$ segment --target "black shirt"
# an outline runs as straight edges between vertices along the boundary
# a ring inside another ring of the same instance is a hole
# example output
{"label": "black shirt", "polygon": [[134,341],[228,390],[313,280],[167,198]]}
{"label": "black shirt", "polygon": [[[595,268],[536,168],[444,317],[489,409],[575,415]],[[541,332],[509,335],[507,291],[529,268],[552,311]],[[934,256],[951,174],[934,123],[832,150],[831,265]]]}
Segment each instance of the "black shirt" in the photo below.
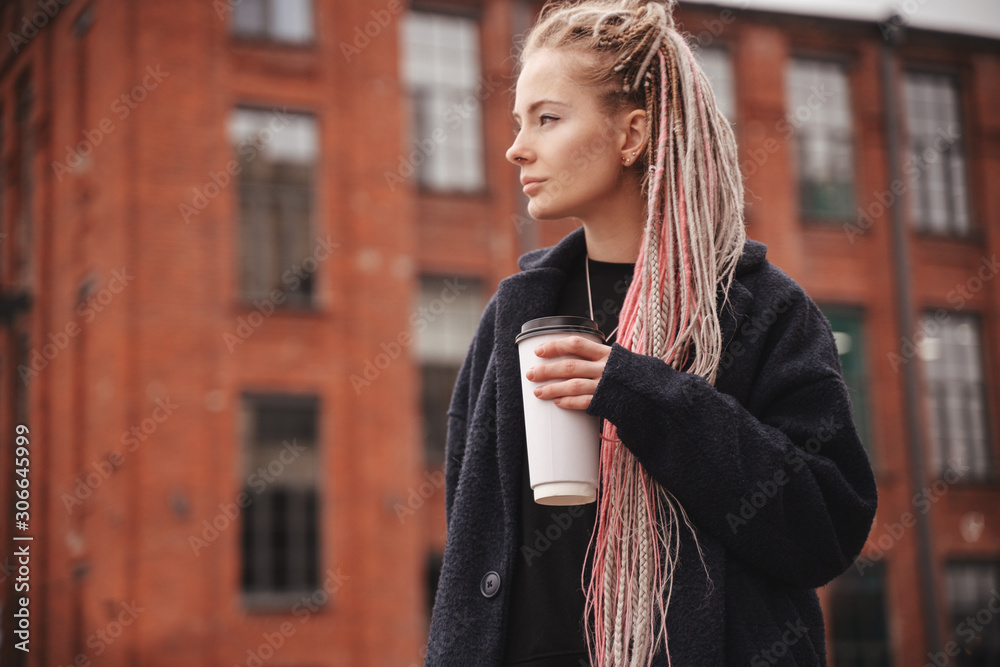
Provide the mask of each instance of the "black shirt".
{"label": "black shirt", "polygon": [[[581,576],[587,549],[596,520],[596,503],[574,506],[546,506],[535,503],[530,484],[526,449],[522,455],[520,534],[519,552],[514,565],[503,664],[521,667],[585,667],[588,663],[585,633],[583,624],[585,599]],[[618,316],[634,270],[634,264],[589,261],[594,318],[610,344],[618,338],[610,334],[618,325]],[[570,315],[590,317],[585,267],[582,262],[569,276],[561,294],[555,315]]]}

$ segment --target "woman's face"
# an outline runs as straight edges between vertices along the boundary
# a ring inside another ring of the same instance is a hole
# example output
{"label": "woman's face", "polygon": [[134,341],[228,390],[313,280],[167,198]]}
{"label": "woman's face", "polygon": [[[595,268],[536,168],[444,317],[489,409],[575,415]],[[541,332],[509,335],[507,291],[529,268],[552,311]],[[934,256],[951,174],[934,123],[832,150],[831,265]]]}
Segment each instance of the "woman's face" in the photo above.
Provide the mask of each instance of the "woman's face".
{"label": "woman's face", "polygon": [[600,109],[595,89],[576,83],[569,75],[575,55],[566,51],[540,50],[528,58],[517,82],[513,115],[517,130],[514,142],[505,155],[508,160],[521,167],[521,181],[525,194],[529,197],[528,212],[534,219],[556,219],[566,217],[586,218],[588,213],[596,212],[620,187],[622,180],[622,147],[626,142],[627,125]]}

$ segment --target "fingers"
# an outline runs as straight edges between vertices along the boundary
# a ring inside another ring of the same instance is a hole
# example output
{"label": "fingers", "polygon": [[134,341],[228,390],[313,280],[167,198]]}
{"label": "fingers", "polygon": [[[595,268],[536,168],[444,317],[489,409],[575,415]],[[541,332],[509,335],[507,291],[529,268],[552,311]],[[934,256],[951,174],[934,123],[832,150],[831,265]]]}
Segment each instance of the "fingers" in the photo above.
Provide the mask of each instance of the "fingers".
{"label": "fingers", "polygon": [[607,346],[579,336],[570,336],[546,342],[536,347],[534,351],[537,356],[547,358],[570,357],[538,364],[527,370],[525,376],[529,381],[541,383],[551,381],[534,389],[534,396],[544,400],[553,400],[556,405],[562,408],[584,410],[588,408],[603,372],[611,350]]}
{"label": "fingers", "polygon": [[541,386],[535,388],[533,392],[536,397],[543,399],[555,399],[565,397],[588,395],[592,395],[596,389],[598,384],[597,380],[575,378],[560,382],[556,382]]}
{"label": "fingers", "polygon": [[611,350],[608,346],[580,336],[569,336],[546,342],[536,347],[534,351],[537,356],[545,358],[554,357],[567,354],[572,354],[593,361],[608,357]]}
{"label": "fingers", "polygon": [[600,362],[590,361],[579,359],[565,359],[563,360],[539,364],[529,369],[525,375],[528,380],[536,382],[543,382],[548,380],[566,378],[599,378],[603,372],[604,364]]}

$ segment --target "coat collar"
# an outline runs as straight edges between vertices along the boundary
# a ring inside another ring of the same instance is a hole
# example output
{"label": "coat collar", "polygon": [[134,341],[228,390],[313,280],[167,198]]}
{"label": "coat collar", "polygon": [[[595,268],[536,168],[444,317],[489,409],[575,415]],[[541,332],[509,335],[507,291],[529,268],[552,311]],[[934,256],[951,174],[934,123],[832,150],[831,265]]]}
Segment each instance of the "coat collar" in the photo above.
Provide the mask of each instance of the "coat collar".
{"label": "coat collar", "polygon": [[[498,400],[505,401],[504,409],[497,410],[497,455],[505,512],[508,544],[516,544],[520,497],[522,450],[526,447],[519,359],[514,340],[522,325],[529,320],[553,314],[570,268],[585,257],[586,247],[583,227],[568,234],[555,246],[533,250],[521,256],[518,263],[522,271],[501,281],[498,286],[494,345],[496,358]],[[729,300],[720,316],[723,347],[731,340],[740,322],[747,317],[754,298],[740,280],[741,276],[758,269],[765,262],[766,246],[758,241],[747,239],[736,269],[736,276],[730,289]]]}

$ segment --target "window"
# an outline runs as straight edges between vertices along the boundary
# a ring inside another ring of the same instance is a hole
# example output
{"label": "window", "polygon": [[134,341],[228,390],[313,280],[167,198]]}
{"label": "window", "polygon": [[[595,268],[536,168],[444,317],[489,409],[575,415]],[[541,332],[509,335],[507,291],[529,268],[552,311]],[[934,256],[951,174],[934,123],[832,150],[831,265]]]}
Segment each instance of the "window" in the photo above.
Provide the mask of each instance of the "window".
{"label": "window", "polygon": [[1000,664],[1000,613],[1000,563],[978,562],[951,562],[946,567],[946,580],[950,627],[950,640],[958,646],[958,652],[951,664],[957,667],[991,667]]}
{"label": "window", "polygon": [[884,567],[878,562],[863,575],[853,567],[829,584],[830,622],[832,642],[832,667],[891,667],[890,648],[887,628],[884,583]]}
{"label": "window", "polygon": [[242,411],[244,442],[243,491],[249,498],[249,505],[243,508],[241,542],[242,564],[241,579],[242,589],[249,603],[284,603],[318,587],[319,541],[318,495],[319,467],[318,444],[318,400],[314,397],[248,394],[243,396]]}
{"label": "window", "polygon": [[920,329],[927,334],[919,347],[918,353],[924,363],[926,382],[925,404],[930,431],[933,464],[938,474],[950,469],[964,476],[983,478],[992,471],[987,436],[987,415],[985,403],[985,390],[979,320],[974,316],[950,313],[946,319],[940,319],[929,313],[924,313]]}
{"label": "window", "polygon": [[836,62],[797,58],[792,60],[786,76],[788,113],[786,119],[794,131],[795,154],[798,183],[800,213],[805,219],[815,220],[851,218],[853,207],[853,164],[852,131],[847,73],[844,66]]}
{"label": "window", "polygon": [[970,232],[964,155],[961,139],[961,117],[957,82],[952,76],[909,71],[904,74],[904,99],[909,148],[910,200],[915,226],[918,230],[945,235],[964,236]]}
{"label": "window", "polygon": [[730,56],[726,49],[716,47],[694,48],[693,52],[711,84],[717,105],[732,125],[735,125],[735,86]]}
{"label": "window", "polygon": [[480,282],[465,278],[449,278],[425,276],[422,280],[416,317],[412,319],[416,336],[415,351],[422,370],[422,408],[424,419],[424,436],[426,461],[430,465],[443,465],[448,423],[447,413],[458,372],[474,336],[483,307],[482,290]]}
{"label": "window", "polygon": [[485,184],[481,101],[484,96],[480,84],[479,24],[472,18],[437,13],[414,11],[405,16],[403,27],[402,67],[413,114],[412,148],[405,150],[415,168],[420,187],[434,190],[471,192],[481,190]]}
{"label": "window", "polygon": [[306,261],[313,255],[315,245],[312,227],[318,138],[314,116],[278,110],[268,111],[238,107],[230,116],[229,137],[240,167],[238,181],[240,258],[239,271],[239,292],[243,301],[268,297],[275,288],[285,294],[288,304],[310,305],[315,287],[315,275],[302,270],[303,265],[316,266]]}
{"label": "window", "polygon": [[831,306],[822,308],[830,323],[838,351],[844,379],[849,391],[853,416],[858,433],[871,457],[872,453],[869,414],[867,402],[867,376],[864,352],[864,340],[862,328],[862,313],[858,309]]}
{"label": "window", "polygon": [[232,5],[231,31],[238,37],[253,39],[267,39],[280,42],[300,44],[310,42],[314,35],[312,0],[240,0]]}

